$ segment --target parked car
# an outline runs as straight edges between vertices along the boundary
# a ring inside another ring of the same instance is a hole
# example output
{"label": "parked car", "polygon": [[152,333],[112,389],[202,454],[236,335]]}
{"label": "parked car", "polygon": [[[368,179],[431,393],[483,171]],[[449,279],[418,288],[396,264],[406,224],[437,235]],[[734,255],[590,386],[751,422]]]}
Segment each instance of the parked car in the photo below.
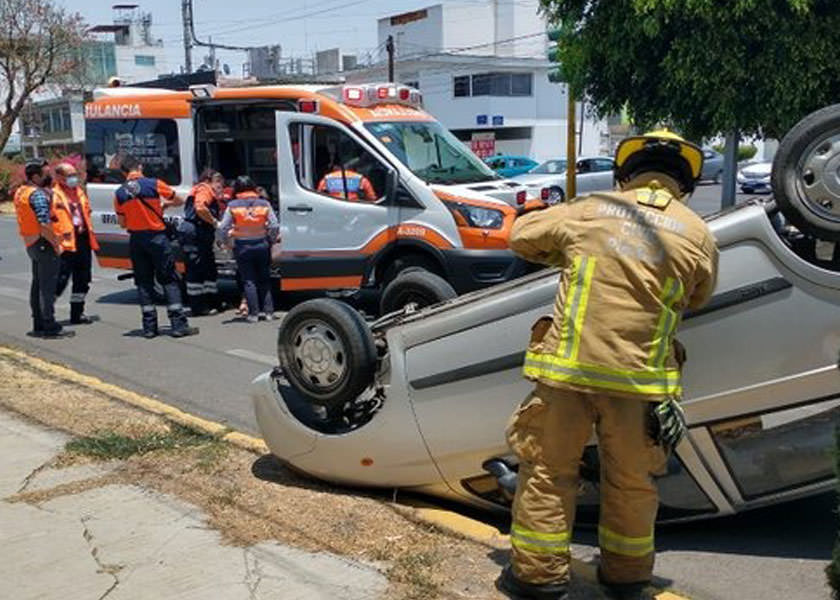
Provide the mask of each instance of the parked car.
{"label": "parked car", "polygon": [[723,172],[724,156],[713,149],[705,148],[703,154],[704,161],[700,179],[702,180],[711,181],[716,184],[720,184],[722,180]]}
{"label": "parked car", "polygon": [[[544,162],[526,174],[515,176],[514,180],[525,185],[531,195],[540,197],[548,203],[553,204],[564,201],[566,197],[566,159],[552,159]],[[577,161],[576,185],[578,194],[588,193],[593,191],[614,189],[614,160],[609,157],[584,157]]]}
{"label": "parked car", "polygon": [[[818,265],[796,252],[787,236],[791,229],[773,226],[776,210],[803,230],[823,239],[840,240],[840,190],[832,186],[837,170],[821,168],[840,159],[840,145],[828,144],[840,126],[840,104],[806,118],[781,141],[773,172],[777,203],[750,202],[706,218],[720,248],[720,273],[713,298],[705,308],[685,315],[679,336],[689,350],[684,382],[688,434],[670,458],[666,475],[660,478],[660,521],[708,518],[833,490],[834,434],[840,423],[840,372],[837,367],[840,328],[840,258],[831,265]],[[333,482],[422,491],[484,508],[506,510],[516,486],[517,464],[504,439],[504,428],[516,404],[533,388],[520,374],[531,326],[541,315],[551,314],[558,281],[557,270],[545,270],[414,312],[409,306],[369,325],[345,303],[321,299],[298,305],[287,314],[279,332],[278,351],[281,367],[257,378],[251,386],[257,421],[271,452],[297,469]],[[582,458],[579,517],[593,520],[598,503],[599,469],[596,446],[588,446]]]}
{"label": "parked car", "polygon": [[766,193],[768,194],[772,192],[771,178],[772,162],[766,161],[748,163],[740,168],[737,174],[737,182],[743,193]]}
{"label": "parked car", "polygon": [[538,165],[537,161],[524,156],[497,155],[485,158],[485,163],[498,174],[503,177],[513,177],[521,174],[526,173]]}

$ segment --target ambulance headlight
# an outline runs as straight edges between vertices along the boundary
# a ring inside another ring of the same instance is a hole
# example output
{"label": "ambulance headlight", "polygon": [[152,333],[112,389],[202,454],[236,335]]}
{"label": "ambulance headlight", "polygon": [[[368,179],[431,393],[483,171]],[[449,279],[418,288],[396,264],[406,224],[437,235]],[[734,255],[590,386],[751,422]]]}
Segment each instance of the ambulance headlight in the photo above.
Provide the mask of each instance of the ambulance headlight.
{"label": "ambulance headlight", "polygon": [[504,213],[500,211],[461,203],[448,203],[447,204],[451,211],[455,212],[462,217],[469,227],[488,229],[501,229],[503,225]]}

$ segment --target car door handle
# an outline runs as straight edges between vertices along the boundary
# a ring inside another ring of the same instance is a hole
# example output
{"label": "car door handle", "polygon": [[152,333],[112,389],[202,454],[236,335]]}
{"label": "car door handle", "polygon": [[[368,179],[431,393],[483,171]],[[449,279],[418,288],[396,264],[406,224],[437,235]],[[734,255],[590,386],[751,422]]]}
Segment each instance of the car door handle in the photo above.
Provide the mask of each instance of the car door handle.
{"label": "car door handle", "polygon": [[293,206],[288,206],[286,210],[293,212],[312,212],[313,208],[308,205],[295,205]]}

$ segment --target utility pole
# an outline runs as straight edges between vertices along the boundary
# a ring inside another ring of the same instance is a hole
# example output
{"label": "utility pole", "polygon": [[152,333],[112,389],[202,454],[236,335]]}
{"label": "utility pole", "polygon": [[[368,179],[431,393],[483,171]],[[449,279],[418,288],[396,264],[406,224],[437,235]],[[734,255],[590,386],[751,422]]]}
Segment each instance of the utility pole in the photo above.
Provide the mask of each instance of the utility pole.
{"label": "utility pole", "polygon": [[388,82],[393,83],[394,81],[394,39],[392,35],[389,35],[386,41],[386,48],[388,59]]}
{"label": "utility pole", "polygon": [[737,130],[733,130],[727,134],[725,139],[724,162],[721,208],[725,209],[735,205],[737,160],[739,140],[739,134]]}
{"label": "utility pole", "polygon": [[576,133],[576,102],[570,85],[567,84],[567,148],[566,152],[567,156],[566,183],[565,198],[567,202],[576,196],[576,145],[575,141]]}
{"label": "utility pole", "polygon": [[185,61],[184,65],[186,74],[192,73],[192,59],[193,37],[193,21],[192,4],[191,0],[182,0],[183,44],[184,42]]}

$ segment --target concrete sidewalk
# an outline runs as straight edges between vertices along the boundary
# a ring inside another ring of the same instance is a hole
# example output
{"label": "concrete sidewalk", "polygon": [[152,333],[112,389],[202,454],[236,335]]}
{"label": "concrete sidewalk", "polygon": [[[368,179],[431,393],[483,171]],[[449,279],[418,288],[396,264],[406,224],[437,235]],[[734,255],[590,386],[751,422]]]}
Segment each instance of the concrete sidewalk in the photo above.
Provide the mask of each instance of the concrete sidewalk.
{"label": "concrete sidewalk", "polygon": [[[3,593],[20,600],[79,599],[218,599],[371,600],[384,597],[388,581],[374,566],[323,553],[310,553],[268,542],[245,548],[223,545],[220,534],[207,526],[201,510],[175,498],[135,486],[123,485],[86,486],[84,482],[109,475],[108,463],[55,468],[48,465],[68,441],[66,436],[31,424],[0,410],[0,544],[3,550],[0,572]],[[15,500],[15,494],[42,491],[43,500],[34,505]]]}

